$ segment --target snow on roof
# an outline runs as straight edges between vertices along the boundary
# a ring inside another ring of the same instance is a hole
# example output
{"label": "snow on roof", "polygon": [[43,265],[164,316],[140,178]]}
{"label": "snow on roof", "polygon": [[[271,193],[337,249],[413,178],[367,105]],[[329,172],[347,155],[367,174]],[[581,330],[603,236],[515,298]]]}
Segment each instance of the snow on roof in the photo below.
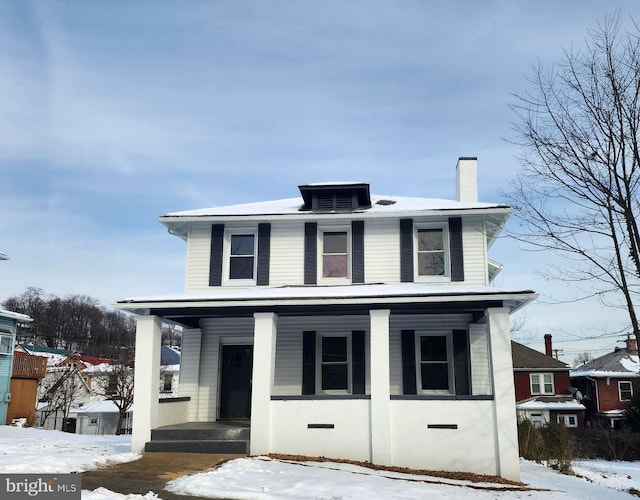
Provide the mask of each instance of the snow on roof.
{"label": "snow on roof", "polygon": [[0,308],[0,317],[4,317],[16,320],[17,321],[25,321],[30,322],[34,320],[29,316],[24,314],[23,314],[11,311],[10,311]]}
{"label": "snow on roof", "polygon": [[[456,201],[444,199],[379,195],[371,195],[371,208],[354,209],[353,212],[360,213],[372,213],[378,215],[386,214],[395,215],[400,212],[417,212],[488,209],[493,208],[510,209],[506,205],[494,203]],[[175,212],[170,213],[160,218],[204,217],[209,216],[267,215],[306,215],[316,212],[302,211],[303,203],[301,197],[261,202],[248,203]],[[379,204],[383,200],[394,202],[390,204]]]}
{"label": "snow on roof", "polygon": [[[119,412],[118,408],[114,402],[110,400],[101,401],[80,405],[74,412],[80,414],[85,413],[117,413]],[[133,405],[127,411],[128,414],[133,411]]]}
{"label": "snow on roof", "polygon": [[572,399],[563,401],[541,401],[537,399],[533,399],[526,402],[517,404],[516,407],[520,410],[556,410],[579,411],[585,410],[585,406]]}
{"label": "snow on roof", "polygon": [[383,284],[328,286],[285,286],[281,287],[241,288],[221,287],[214,289],[192,292],[186,292],[167,295],[143,296],[124,299],[117,302],[116,307],[125,308],[127,304],[170,302],[217,302],[262,300],[275,301],[306,299],[332,300],[339,299],[379,299],[423,297],[435,297],[437,301],[443,300],[439,297],[459,297],[467,299],[483,296],[517,295],[526,301],[533,300],[536,296],[535,292],[529,290],[483,286],[456,285],[444,287],[438,284],[420,283],[406,283],[402,284]]}
{"label": "snow on roof", "polygon": [[623,348],[607,354],[586,363],[574,370],[570,371],[570,377],[574,378],[581,377],[627,378],[633,378],[640,377],[640,364],[637,352],[632,354],[631,352]]}

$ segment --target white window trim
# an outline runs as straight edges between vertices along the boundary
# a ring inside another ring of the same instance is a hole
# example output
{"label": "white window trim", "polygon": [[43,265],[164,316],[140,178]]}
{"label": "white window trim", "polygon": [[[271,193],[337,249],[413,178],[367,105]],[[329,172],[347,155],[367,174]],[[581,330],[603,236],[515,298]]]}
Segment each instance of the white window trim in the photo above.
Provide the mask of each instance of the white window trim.
{"label": "white window trim", "polygon": [[[418,394],[428,394],[432,395],[443,394],[455,394],[455,369],[453,349],[452,331],[436,331],[422,332],[416,331],[415,336],[416,373],[417,389]],[[447,345],[447,362],[448,368],[449,390],[438,390],[422,389],[421,363],[420,338],[428,336],[445,336]]]}
{"label": "white window trim", "polygon": [[[449,233],[449,229],[448,222],[441,222],[439,223],[414,223],[413,228],[413,240],[414,278],[414,282],[451,282],[451,276],[450,254]],[[442,229],[443,233],[444,267],[444,276],[422,276],[419,274],[418,259],[418,231],[422,229]]]}
{"label": "white window trim", "polygon": [[[246,227],[244,228],[225,228],[224,234],[223,255],[223,273],[222,286],[235,286],[239,287],[256,285],[258,252],[258,232],[257,227]],[[233,279],[229,278],[231,253],[231,237],[234,235],[254,235],[254,246],[253,279]]]}
{"label": "white window trim", "polygon": [[[333,285],[338,285],[351,284],[352,280],[352,241],[351,226],[347,225],[318,225],[317,244],[317,267],[318,273],[317,280],[318,284]],[[325,232],[347,232],[347,260],[348,266],[347,277],[327,278],[323,277],[323,236]]]}
{"label": "white window trim", "polygon": [[[537,372],[535,373],[530,373],[530,389],[531,395],[555,395],[555,382],[553,373],[549,372]],[[544,375],[549,375],[551,378],[551,384],[552,388],[551,392],[545,391]],[[534,391],[533,386],[533,377],[538,375],[539,381],[540,391]]]}
{"label": "white window trim", "polygon": [[[618,387],[619,399],[621,402],[626,401],[631,401],[633,398],[633,386],[632,382],[628,381],[618,381]],[[622,393],[621,384],[625,383],[623,384],[629,384],[629,390],[624,392],[630,392],[631,396],[631,397],[627,399],[623,399],[622,397]]]}
{"label": "white window trim", "polygon": [[[315,379],[316,383],[316,394],[348,395],[352,394],[352,377],[353,365],[351,332],[346,333],[336,332],[318,332],[316,335],[316,375]],[[346,338],[347,346],[347,390],[322,390],[322,337],[342,337]]]}
{"label": "white window trim", "polygon": [[[565,427],[570,428],[577,428],[578,426],[578,419],[577,414],[558,414],[556,418],[557,423],[563,424]],[[569,422],[569,418],[573,418],[574,419],[574,423],[573,425]]]}
{"label": "white window trim", "polygon": [[14,346],[13,345],[13,336],[12,334],[8,334],[0,333],[0,338],[8,338],[9,340],[8,346],[9,348],[8,352],[0,351],[0,355],[12,355]]}

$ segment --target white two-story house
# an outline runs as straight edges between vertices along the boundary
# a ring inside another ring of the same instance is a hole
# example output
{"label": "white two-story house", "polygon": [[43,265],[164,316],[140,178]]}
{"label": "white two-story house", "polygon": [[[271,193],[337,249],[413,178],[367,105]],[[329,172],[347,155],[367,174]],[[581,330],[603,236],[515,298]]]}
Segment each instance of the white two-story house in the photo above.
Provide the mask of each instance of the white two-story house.
{"label": "white two-story house", "polygon": [[[460,158],[457,167],[457,200],[372,195],[367,183],[334,183],[299,185],[300,197],[172,213],[158,219],[170,232],[186,241],[186,292],[163,296],[140,297],[119,301],[117,307],[137,313],[136,378],[132,449],[141,452],[155,428],[171,424],[247,419],[250,424],[250,454],[280,453],[368,461],[376,464],[434,470],[467,471],[519,480],[518,454],[509,315],[537,297],[532,290],[495,288],[490,283],[502,266],[488,259],[488,251],[512,211],[505,205],[477,202],[476,158]],[[158,383],[161,320],[176,322],[183,327],[179,397],[176,404],[158,404]]]}

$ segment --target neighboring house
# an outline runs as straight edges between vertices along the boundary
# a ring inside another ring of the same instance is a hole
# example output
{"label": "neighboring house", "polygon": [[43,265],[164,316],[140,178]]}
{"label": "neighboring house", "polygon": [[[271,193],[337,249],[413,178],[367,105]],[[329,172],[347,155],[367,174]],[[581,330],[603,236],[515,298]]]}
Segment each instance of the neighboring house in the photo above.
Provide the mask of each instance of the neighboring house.
{"label": "neighboring house", "polygon": [[14,356],[10,388],[11,396],[11,400],[8,407],[6,423],[11,424],[14,420],[23,419],[26,424],[32,425],[36,424],[35,413],[38,398],[37,397],[39,383],[46,376],[47,364],[47,359],[40,356],[35,356],[22,352],[15,351]]}
{"label": "neighboring house", "polygon": [[32,355],[46,357],[48,361],[48,367],[52,367],[56,366],[70,356],[73,355],[73,351],[65,349],[60,349],[30,344],[21,343],[16,346],[16,352],[23,352]]}
{"label": "neighboring house", "polygon": [[[75,430],[76,434],[105,435],[111,435],[115,434],[117,425],[119,412],[118,408],[112,400],[105,400],[89,403],[81,404],[75,409],[70,411],[70,417],[75,419],[76,423]],[[127,416],[123,425],[124,434],[131,434],[133,406],[127,412]]]}
{"label": "neighboring house", "polygon": [[8,413],[8,408],[11,398],[11,394],[10,390],[13,362],[13,356],[17,327],[18,323],[33,321],[29,316],[22,314],[0,309],[0,424],[6,424]]}
{"label": "neighboring house", "polygon": [[584,414],[585,408],[576,398],[576,391],[572,389],[569,374],[569,366],[553,357],[552,338],[551,334],[545,334],[545,354],[539,352],[516,342],[511,341],[517,414],[519,421],[526,419],[530,420],[534,426],[542,426],[552,421],[564,424],[567,427],[584,427]]}
{"label": "neighboring house", "polygon": [[161,364],[160,377],[160,389],[161,397],[174,397],[178,395],[180,363],[181,359],[180,351],[172,347],[164,345],[161,348],[160,366]]}
{"label": "neighboring house", "polygon": [[[477,202],[476,158],[460,158],[457,169],[457,200],[371,195],[367,183],[333,183],[301,185],[299,198],[172,213],[160,218],[170,233],[186,241],[186,292],[121,300],[115,307],[137,313],[135,406],[132,450],[140,453],[151,438],[151,430],[163,425],[245,419],[250,423],[250,454],[283,453],[367,461],[382,465],[491,474],[518,481],[519,469],[509,315],[537,297],[532,290],[490,286],[501,266],[488,258],[488,251],[512,212],[506,205]],[[158,394],[162,319],[183,326],[179,401],[159,404]]]}
{"label": "neighboring house", "polygon": [[626,342],[626,348],[617,348],[612,352],[590,361],[574,369],[570,373],[571,381],[581,392],[585,398],[583,402],[587,409],[588,424],[594,424],[598,422],[604,422],[608,427],[619,428],[625,419],[624,411],[629,405],[634,396],[640,381],[640,366],[636,340],[629,338]]}

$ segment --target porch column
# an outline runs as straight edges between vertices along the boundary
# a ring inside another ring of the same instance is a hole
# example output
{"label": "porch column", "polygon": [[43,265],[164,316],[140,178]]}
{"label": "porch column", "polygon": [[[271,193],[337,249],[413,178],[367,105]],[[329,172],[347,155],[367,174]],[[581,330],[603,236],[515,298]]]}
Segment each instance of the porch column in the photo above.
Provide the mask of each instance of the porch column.
{"label": "porch column", "polygon": [[390,310],[370,310],[370,355],[371,413],[371,460],[373,464],[392,465],[391,446],[390,399],[390,381],[389,330]]}
{"label": "porch column", "polygon": [[489,349],[492,371],[492,380],[494,400],[495,450],[497,475],[510,480],[520,481],[519,460],[513,367],[511,350],[509,316],[509,308],[488,308],[485,313],[488,329]]}
{"label": "porch column", "polygon": [[158,423],[161,340],[161,319],[152,315],[136,317],[136,324],[134,404],[132,431],[132,452],[142,453],[146,442],[150,441],[151,431]]}
{"label": "porch column", "polygon": [[201,329],[184,329],[182,337],[180,372],[178,396],[182,397],[187,396],[191,398],[189,404],[189,421],[198,421],[198,408],[199,400],[198,396],[199,384],[199,378],[202,334]]}
{"label": "porch column", "polygon": [[254,329],[254,336],[251,407],[251,418],[250,451],[251,455],[265,454],[270,452],[271,417],[271,394],[274,382],[277,323],[277,315],[273,313],[254,313],[255,324]]}

